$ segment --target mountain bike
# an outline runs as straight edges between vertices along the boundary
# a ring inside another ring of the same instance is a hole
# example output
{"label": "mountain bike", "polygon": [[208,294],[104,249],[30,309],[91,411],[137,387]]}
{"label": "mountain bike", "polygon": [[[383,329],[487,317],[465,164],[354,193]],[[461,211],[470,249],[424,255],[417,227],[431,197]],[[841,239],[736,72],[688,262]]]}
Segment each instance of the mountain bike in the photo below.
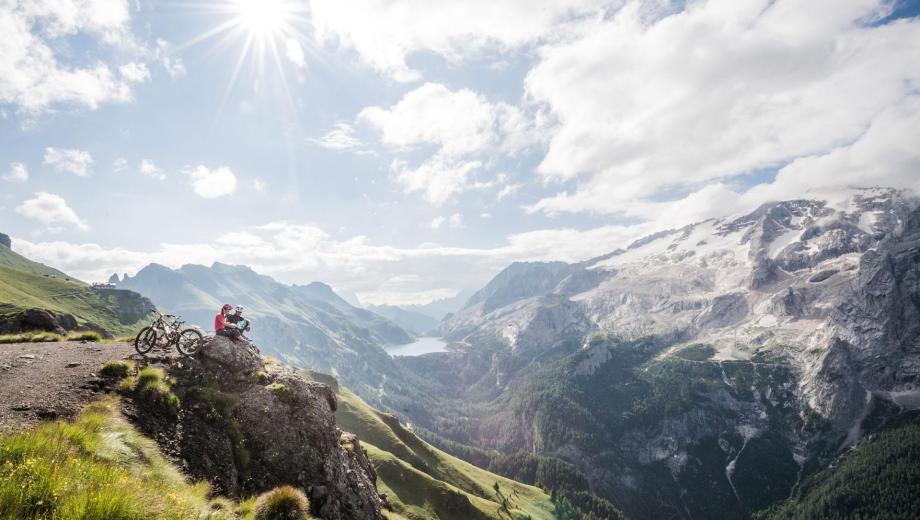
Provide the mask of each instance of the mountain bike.
{"label": "mountain bike", "polygon": [[203,335],[197,328],[181,328],[185,322],[175,315],[163,314],[156,312],[157,317],[152,324],[143,328],[136,337],[134,343],[136,351],[143,356],[155,347],[167,349],[173,344],[179,352],[186,356],[191,356],[198,352],[203,340]]}

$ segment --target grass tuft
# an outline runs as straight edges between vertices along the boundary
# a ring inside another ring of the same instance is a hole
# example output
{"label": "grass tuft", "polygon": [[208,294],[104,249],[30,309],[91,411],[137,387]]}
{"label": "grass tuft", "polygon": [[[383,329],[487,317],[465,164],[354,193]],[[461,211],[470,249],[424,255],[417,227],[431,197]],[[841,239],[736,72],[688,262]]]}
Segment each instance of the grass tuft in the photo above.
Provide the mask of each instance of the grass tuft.
{"label": "grass tuft", "polygon": [[138,372],[137,376],[126,378],[120,386],[120,390],[133,395],[138,399],[152,405],[167,414],[173,417],[177,416],[180,402],[177,396],[172,392],[169,378],[162,369],[154,367],[145,367]]}
{"label": "grass tuft", "polygon": [[27,343],[52,342],[59,342],[65,339],[63,336],[49,332],[27,332],[25,333],[0,335],[0,344]]}
{"label": "grass tuft", "polygon": [[280,486],[259,496],[256,500],[253,510],[255,520],[294,520],[309,519],[309,501],[303,492],[291,486]]}
{"label": "grass tuft", "polygon": [[207,503],[207,485],[190,485],[176,468],[164,459],[153,442],[137,433],[117,412],[117,400],[109,399],[87,407],[77,420],[46,423],[26,432],[0,435],[0,518],[33,519],[48,518],[81,519],[134,520],[150,518],[196,518]]}
{"label": "grass tuft", "polygon": [[103,339],[101,333],[94,331],[78,331],[70,333],[66,336],[66,340],[71,341],[99,342]]}
{"label": "grass tuft", "polygon": [[269,391],[279,399],[284,402],[290,403],[294,399],[293,392],[286,386],[282,383],[278,382],[274,382],[266,386]]}
{"label": "grass tuft", "polygon": [[115,360],[105,363],[98,373],[103,377],[115,379],[121,379],[127,377],[130,372],[133,371],[135,365],[132,361],[126,360]]}

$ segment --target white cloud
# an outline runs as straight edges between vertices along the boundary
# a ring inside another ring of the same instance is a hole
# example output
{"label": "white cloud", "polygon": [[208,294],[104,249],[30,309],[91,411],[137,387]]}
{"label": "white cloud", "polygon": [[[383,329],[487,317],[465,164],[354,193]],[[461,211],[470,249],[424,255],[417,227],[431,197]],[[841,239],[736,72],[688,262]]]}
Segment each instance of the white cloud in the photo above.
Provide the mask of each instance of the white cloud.
{"label": "white cloud", "polygon": [[159,180],[166,180],[166,174],[154,163],[150,160],[146,159],[142,159],[139,168],[140,173],[146,176]]}
{"label": "white cloud", "polygon": [[125,102],[132,98],[130,81],[118,78],[103,61],[81,60],[87,64],[80,67],[69,67],[60,63],[55,52],[61,45],[63,38],[83,33],[108,45],[131,48],[129,28],[130,17],[126,0],[96,0],[91,2],[71,0],[8,2],[0,10],[0,73],[0,102],[15,105],[27,111],[40,112],[55,104],[62,103],[78,104],[93,109],[106,102]]}
{"label": "white cloud", "polygon": [[398,159],[391,164],[397,180],[407,192],[423,191],[428,201],[435,205],[441,205],[454,195],[471,189],[492,186],[488,183],[478,182],[473,174],[483,167],[485,159],[498,154],[514,154],[535,143],[535,134],[520,110],[505,103],[491,103],[483,96],[467,89],[452,91],[442,84],[427,83],[405,95],[391,108],[369,107],[361,111],[357,119],[380,131],[381,141],[396,153],[407,152],[425,145],[435,145],[437,150],[417,167],[411,167],[405,159]]}
{"label": "white cloud", "polygon": [[446,224],[450,227],[456,229],[461,229],[465,227],[463,217],[460,213],[455,213],[447,217],[441,216],[434,218],[429,224],[430,229],[438,229],[442,227],[442,225]]}
{"label": "white cloud", "polygon": [[364,149],[364,143],[354,135],[355,131],[353,127],[349,124],[344,122],[337,122],[333,129],[323,136],[319,138],[308,138],[307,142],[315,144],[323,148],[338,151],[345,151],[361,153]]}
{"label": "white cloud", "polygon": [[7,174],[0,176],[3,180],[13,182],[23,182],[27,181],[29,177],[29,173],[25,165],[19,162],[12,162],[10,165],[10,169]]}
{"label": "white cloud", "polygon": [[499,201],[516,193],[523,186],[519,182],[514,184],[508,184],[502,187],[502,189],[498,192],[497,197]]}
{"label": "white cloud", "polygon": [[120,67],[119,71],[125,79],[133,83],[140,83],[150,79],[150,73],[148,68],[144,63],[132,62]]}
{"label": "white cloud", "polygon": [[406,58],[413,52],[429,50],[455,61],[479,56],[488,51],[501,52],[535,42],[561,30],[560,24],[589,13],[611,0],[504,0],[469,0],[462,2],[434,2],[419,0],[396,2],[377,0],[362,2],[360,10],[349,4],[332,0],[312,0],[311,9],[316,38],[320,41],[334,42],[355,50],[366,63],[400,81],[412,81],[420,78],[421,74],[407,65]]}
{"label": "white cloud", "polygon": [[173,46],[165,40],[158,38],[156,42],[155,57],[172,78],[179,78],[185,75],[187,71],[182,59],[174,54]]}
{"label": "white cloud", "polygon": [[113,161],[113,165],[112,168],[115,173],[123,173],[127,171],[129,167],[129,162],[124,157],[119,157]]}
{"label": "white cloud", "polygon": [[58,195],[45,192],[36,192],[34,198],[25,200],[15,208],[16,213],[28,218],[38,221],[50,226],[54,224],[69,224],[80,230],[88,230],[89,226],[68,206],[65,199]]}
{"label": "white cloud", "polygon": [[[533,209],[549,212],[589,212],[614,213],[670,187],[688,187],[722,180],[803,157],[819,155],[854,142],[891,110],[905,113],[920,94],[920,19],[914,18],[877,26],[867,25],[891,8],[892,2],[864,0],[835,2],[833,8],[814,2],[756,0],[747,2],[717,0],[689,3],[685,11],[649,22],[635,1],[610,18],[585,21],[581,36],[542,47],[538,64],[527,76],[526,89],[530,99],[549,108],[556,126],[539,171],[546,179],[580,179],[577,190],[541,200]],[[859,174],[863,183],[873,183],[872,167]],[[916,136],[920,126],[904,129]]]}
{"label": "white cloud", "polygon": [[267,186],[265,182],[263,180],[259,179],[253,179],[251,183],[252,188],[257,192],[264,192]]}
{"label": "white cloud", "polygon": [[288,38],[285,42],[285,55],[290,62],[301,68],[305,67],[305,58],[303,49],[299,41],[293,38]]}
{"label": "white cloud", "polygon": [[47,147],[44,153],[44,163],[53,167],[56,171],[63,172],[72,173],[78,176],[87,176],[91,167],[94,162],[90,153],[84,150]]}
{"label": "white cloud", "polygon": [[237,179],[231,170],[227,167],[221,167],[211,170],[201,164],[193,169],[187,169],[186,172],[190,177],[193,190],[196,194],[204,198],[216,198],[232,194],[236,190]]}
{"label": "white cloud", "polygon": [[478,161],[470,161],[462,162],[446,160],[442,157],[436,156],[413,169],[409,167],[405,161],[396,159],[391,164],[391,169],[395,175],[397,182],[403,186],[406,192],[423,192],[426,200],[434,206],[441,206],[453,196],[467,190],[471,185],[472,173],[481,167],[482,163]]}
{"label": "white cloud", "polygon": [[492,214],[488,212],[483,212],[479,214],[479,218],[485,220],[491,219],[492,218]]}

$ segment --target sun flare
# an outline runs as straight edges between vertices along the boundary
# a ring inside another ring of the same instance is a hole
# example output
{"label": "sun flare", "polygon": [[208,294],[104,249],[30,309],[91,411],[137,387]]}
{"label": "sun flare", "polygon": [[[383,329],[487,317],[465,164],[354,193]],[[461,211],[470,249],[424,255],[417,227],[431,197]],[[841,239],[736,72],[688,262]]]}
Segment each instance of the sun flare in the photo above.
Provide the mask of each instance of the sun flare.
{"label": "sun flare", "polygon": [[286,0],[233,0],[231,8],[236,16],[236,20],[240,26],[253,33],[264,35],[276,35],[284,31],[295,14],[293,6]]}

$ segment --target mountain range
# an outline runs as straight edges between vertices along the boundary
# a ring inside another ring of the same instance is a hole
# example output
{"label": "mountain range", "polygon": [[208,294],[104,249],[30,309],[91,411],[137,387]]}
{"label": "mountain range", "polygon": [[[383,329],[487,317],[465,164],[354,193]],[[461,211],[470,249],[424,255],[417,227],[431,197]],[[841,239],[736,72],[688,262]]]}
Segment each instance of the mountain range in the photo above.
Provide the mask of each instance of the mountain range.
{"label": "mountain range", "polygon": [[[885,189],[857,190],[843,205],[804,199],[766,204],[749,214],[701,222],[656,234],[597,258],[574,264],[556,262],[512,264],[472,297],[465,307],[441,323],[438,332],[452,343],[451,352],[398,360],[408,377],[425,389],[426,400],[400,410],[438,445],[514,478],[552,488],[576,486],[605,498],[636,518],[744,518],[782,503],[833,459],[903,413],[919,409],[920,343],[920,210],[911,194]],[[482,449],[548,457],[568,464],[568,475],[534,475],[527,464],[502,468]]]}

